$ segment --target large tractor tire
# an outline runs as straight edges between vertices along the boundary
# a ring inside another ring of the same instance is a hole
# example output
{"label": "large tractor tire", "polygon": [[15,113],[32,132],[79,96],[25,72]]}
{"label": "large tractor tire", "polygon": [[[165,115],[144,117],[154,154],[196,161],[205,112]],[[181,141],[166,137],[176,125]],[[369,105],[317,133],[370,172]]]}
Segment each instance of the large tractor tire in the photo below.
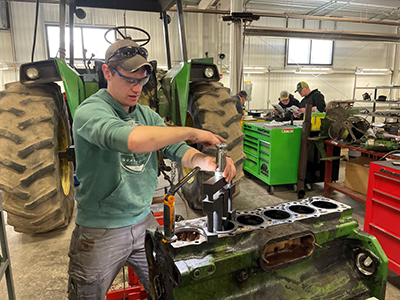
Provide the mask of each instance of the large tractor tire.
{"label": "large tractor tire", "polygon": [[[227,153],[234,161],[237,172],[233,182],[236,183],[236,191],[234,197],[240,193],[239,182],[244,176],[242,165],[245,159],[245,155],[243,151],[243,145],[244,135],[242,132],[240,123],[241,119],[241,115],[237,113],[236,106],[236,100],[231,98],[229,89],[224,87],[220,82],[211,82],[207,83],[192,83],[190,89],[192,96],[192,100],[189,104],[189,109],[193,122],[194,127],[210,131],[221,136],[227,140]],[[212,172],[199,172],[196,176],[182,187],[183,194],[191,207],[195,209],[202,209],[202,202],[205,196],[202,190],[202,184],[215,174]],[[216,149],[198,147],[199,150],[208,155],[216,157]],[[180,178],[188,173],[189,170],[181,167],[179,170]]]}
{"label": "large tractor tire", "polygon": [[66,159],[59,159],[58,151],[65,151],[71,143],[71,136],[66,107],[59,86],[55,84],[48,84],[37,86],[25,86],[16,82],[6,85],[6,90],[0,93],[0,187],[2,191],[3,207],[8,214],[8,224],[14,227],[15,231],[32,234],[47,232],[59,228],[67,226],[70,221],[74,205],[73,164]]}

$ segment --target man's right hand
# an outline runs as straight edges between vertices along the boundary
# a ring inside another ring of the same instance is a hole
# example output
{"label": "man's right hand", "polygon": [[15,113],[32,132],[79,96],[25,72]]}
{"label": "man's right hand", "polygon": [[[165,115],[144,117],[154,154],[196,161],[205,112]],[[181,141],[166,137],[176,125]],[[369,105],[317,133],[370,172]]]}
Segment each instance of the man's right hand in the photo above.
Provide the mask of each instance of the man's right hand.
{"label": "man's right hand", "polygon": [[298,110],[299,114],[305,113],[305,108],[299,108]]}
{"label": "man's right hand", "polygon": [[206,147],[211,147],[217,145],[217,144],[226,143],[226,140],[224,139],[220,136],[211,132],[203,130],[197,129],[193,129],[193,136],[191,139],[193,143],[200,144]]}

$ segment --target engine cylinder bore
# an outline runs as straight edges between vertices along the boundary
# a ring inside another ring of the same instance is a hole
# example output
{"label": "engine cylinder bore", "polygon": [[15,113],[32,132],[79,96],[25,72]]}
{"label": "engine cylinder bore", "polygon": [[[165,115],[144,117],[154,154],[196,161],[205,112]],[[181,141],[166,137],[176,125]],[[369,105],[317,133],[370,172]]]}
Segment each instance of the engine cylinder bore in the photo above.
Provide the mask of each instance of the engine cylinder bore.
{"label": "engine cylinder bore", "polygon": [[180,228],[176,229],[175,233],[178,241],[188,242],[192,242],[200,239],[204,234],[200,229],[193,227],[183,227],[185,228]]}
{"label": "engine cylinder bore", "polygon": [[301,214],[311,214],[315,212],[315,209],[312,208],[308,206],[302,205],[291,205],[290,207],[289,205],[289,210],[290,210],[296,213]]}
{"label": "engine cylinder bore", "polygon": [[222,226],[222,230],[218,230],[215,232],[221,233],[225,233],[230,232],[236,229],[237,228],[233,222],[229,221],[225,221],[225,222]]}
{"label": "engine cylinder bore", "polygon": [[278,220],[282,220],[287,219],[291,217],[290,213],[286,212],[287,211],[273,209],[272,210],[268,210],[264,211],[264,215],[269,218],[272,219]]}
{"label": "engine cylinder bore", "polygon": [[284,240],[274,241],[265,245],[263,250],[261,254],[261,261],[260,259],[261,267],[264,269],[274,268],[303,259],[307,257],[311,256],[314,250],[314,245],[315,239],[312,234],[309,234],[299,237],[292,238]]}
{"label": "engine cylinder bore", "polygon": [[259,216],[248,214],[246,215],[241,215],[236,218],[236,221],[244,225],[248,225],[255,226],[264,223],[264,219]]}
{"label": "engine cylinder bore", "polygon": [[336,204],[328,201],[324,201],[318,200],[320,201],[315,201],[311,202],[312,205],[319,208],[326,209],[336,209],[339,207]]}

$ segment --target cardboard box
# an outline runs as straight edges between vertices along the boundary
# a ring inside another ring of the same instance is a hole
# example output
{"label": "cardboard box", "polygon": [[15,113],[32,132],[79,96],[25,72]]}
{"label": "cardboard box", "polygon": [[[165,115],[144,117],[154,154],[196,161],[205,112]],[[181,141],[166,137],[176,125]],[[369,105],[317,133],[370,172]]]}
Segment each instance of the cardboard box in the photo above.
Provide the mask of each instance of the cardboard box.
{"label": "cardboard box", "polygon": [[346,162],[345,178],[345,185],[346,187],[363,194],[367,196],[368,185],[369,169],[369,165],[373,160],[364,156],[360,156],[360,157],[350,160]]}

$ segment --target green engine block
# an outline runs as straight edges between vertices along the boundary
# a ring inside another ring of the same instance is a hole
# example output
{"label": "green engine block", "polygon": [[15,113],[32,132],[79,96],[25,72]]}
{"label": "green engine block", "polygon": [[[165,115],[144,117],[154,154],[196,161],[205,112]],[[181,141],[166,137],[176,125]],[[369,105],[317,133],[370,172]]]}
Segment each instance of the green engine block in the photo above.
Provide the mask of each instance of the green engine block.
{"label": "green engine block", "polygon": [[358,223],[352,219],[352,207],[324,197],[313,197],[298,201],[285,203],[275,206],[259,208],[252,211],[234,212],[231,216],[228,225],[219,233],[216,241],[208,242],[207,233],[206,218],[202,218],[179,222],[176,227],[177,240],[172,243],[164,243],[161,231],[148,231],[146,238],[146,250],[149,267],[152,299],[182,299],[186,300],[225,299],[366,299],[373,297],[384,299],[385,295],[388,260],[376,238],[358,229]]}

